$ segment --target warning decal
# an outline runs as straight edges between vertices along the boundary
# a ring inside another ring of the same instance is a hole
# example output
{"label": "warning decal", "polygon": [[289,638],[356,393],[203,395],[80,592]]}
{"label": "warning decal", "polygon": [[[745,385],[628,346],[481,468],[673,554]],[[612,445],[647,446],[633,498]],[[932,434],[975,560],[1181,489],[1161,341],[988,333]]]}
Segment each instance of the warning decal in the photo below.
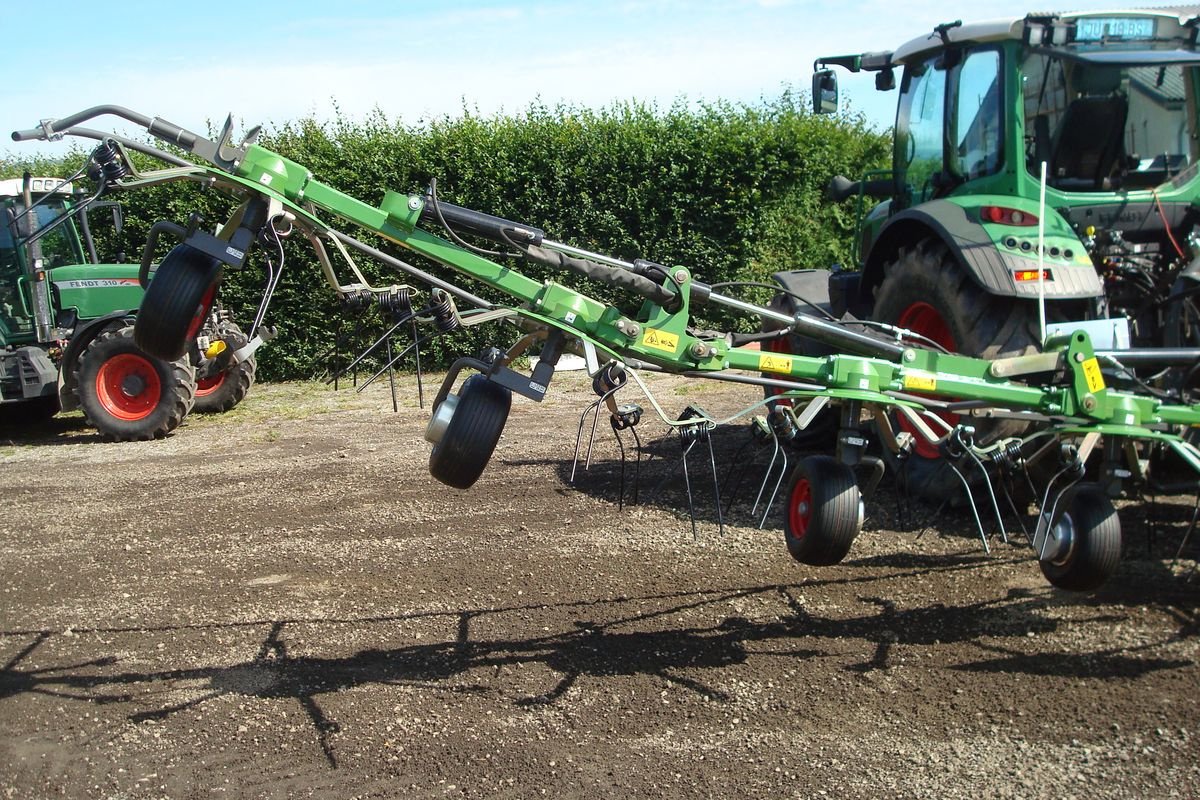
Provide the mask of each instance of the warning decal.
{"label": "warning decal", "polygon": [[677,335],[657,329],[650,328],[646,328],[643,340],[643,345],[647,347],[666,352],[673,353],[678,349],[679,339]]}

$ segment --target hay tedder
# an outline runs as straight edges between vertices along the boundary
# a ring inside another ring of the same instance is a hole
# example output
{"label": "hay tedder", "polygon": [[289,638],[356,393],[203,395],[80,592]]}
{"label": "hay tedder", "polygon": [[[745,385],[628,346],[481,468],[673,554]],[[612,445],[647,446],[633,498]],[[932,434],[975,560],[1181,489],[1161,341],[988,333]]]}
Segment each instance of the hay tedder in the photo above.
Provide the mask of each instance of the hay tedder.
{"label": "hay tedder", "polygon": [[[770,437],[801,431],[832,407],[838,420],[836,442],[827,452],[803,458],[786,478],[784,536],[792,557],[808,565],[831,565],[845,558],[863,523],[863,498],[877,487],[886,463],[867,449],[872,437],[891,455],[910,453],[916,442],[936,449],[957,472],[987,476],[974,508],[1000,516],[997,487],[1020,485],[1034,509],[1026,535],[1048,580],[1063,589],[1091,590],[1118,566],[1121,528],[1112,501],[1124,484],[1148,479],[1147,443],[1174,454],[1193,474],[1200,473],[1200,452],[1180,433],[1200,423],[1200,407],[1110,386],[1102,368],[1115,354],[1096,350],[1084,330],[1052,336],[1042,352],[989,360],[911,346],[893,332],[882,335],[809,314],[780,312],[719,293],[684,266],[620,260],[548,240],[540,229],[440,201],[434,184],[419,194],[386,193],[377,207],[320,182],[306,167],[254,143],[256,131],[236,143],[229,120],[215,141],[166,121],[117,106],[98,106],[12,134],[15,141],[80,136],[101,140],[91,159],[106,190],[127,190],[181,179],[219,190],[237,201],[236,209],[215,232],[158,222],[142,257],[148,265],[165,233],[177,239],[152,278],[136,321],[135,340],[146,352],[171,360],[181,357],[197,321],[204,319],[225,271],[246,269],[253,249],[259,248],[267,275],[259,322],[283,267],[283,238],[302,235],[311,244],[329,285],[340,294],[368,295],[441,333],[491,321],[507,320],[522,332],[515,344],[454,362],[437,394],[425,436],[432,444],[430,471],[441,482],[463,490],[479,479],[502,433],[514,393],[541,402],[563,353],[582,356],[615,431],[638,424],[641,406],[616,401],[623,388],[638,386],[668,427],[705,431],[773,404]],[[669,419],[639,374],[658,371],[777,389],[791,406],[763,399],[729,419],[716,419],[693,407],[679,419]],[[508,298],[497,304],[358,239],[350,226],[381,237]],[[518,259],[600,283],[639,298],[626,311],[556,280],[536,280],[521,272]],[[723,333],[696,328],[693,312],[715,304],[769,323],[761,333]],[[141,142],[79,126],[103,115],[117,116],[197,158],[198,164]],[[992,415],[1026,422],[1029,432],[980,446],[974,439],[969,416]],[[399,271],[414,284],[371,285],[354,259],[370,258]],[[788,335],[819,342],[834,354],[814,356],[775,352],[764,345]],[[162,169],[136,170],[128,151],[139,151],[165,162]],[[516,358],[538,344],[542,352],[530,375],[516,369]],[[463,238],[488,239],[498,250],[482,250]],[[1125,354],[1153,360],[1151,351]]]}

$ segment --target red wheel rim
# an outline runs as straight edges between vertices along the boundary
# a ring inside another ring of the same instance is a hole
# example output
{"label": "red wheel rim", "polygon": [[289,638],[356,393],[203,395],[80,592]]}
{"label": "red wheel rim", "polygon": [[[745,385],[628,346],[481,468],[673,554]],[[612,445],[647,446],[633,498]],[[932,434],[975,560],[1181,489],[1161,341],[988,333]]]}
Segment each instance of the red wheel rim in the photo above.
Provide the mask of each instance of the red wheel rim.
{"label": "red wheel rim", "polygon": [[800,477],[793,487],[789,501],[788,509],[791,535],[796,539],[801,539],[805,536],[812,517],[812,494],[809,482],[806,477]]}
{"label": "red wheel rim", "polygon": [[208,316],[214,302],[217,285],[215,281],[208,289],[202,298],[200,303],[197,307],[195,315],[190,323],[185,336],[185,341],[190,341],[194,339]]}
{"label": "red wheel rim", "polygon": [[224,383],[227,373],[223,371],[217,375],[197,380],[197,386],[196,397],[202,397],[213,393]]}
{"label": "red wheel rim", "polygon": [[145,357],[131,353],[117,354],[103,363],[97,372],[95,384],[97,397],[103,409],[116,418],[126,421],[138,421],[150,415],[158,405],[161,397],[161,381],[153,364]]}
{"label": "red wheel rim", "polygon": [[[945,319],[935,307],[923,301],[918,301],[907,307],[899,317],[897,325],[925,337],[951,352],[957,352],[956,342]],[[939,454],[938,448],[925,440],[902,415],[897,421],[899,429],[913,434],[916,454],[925,458],[937,458]],[[957,425],[959,418],[957,414],[941,413],[937,415],[951,425]]]}

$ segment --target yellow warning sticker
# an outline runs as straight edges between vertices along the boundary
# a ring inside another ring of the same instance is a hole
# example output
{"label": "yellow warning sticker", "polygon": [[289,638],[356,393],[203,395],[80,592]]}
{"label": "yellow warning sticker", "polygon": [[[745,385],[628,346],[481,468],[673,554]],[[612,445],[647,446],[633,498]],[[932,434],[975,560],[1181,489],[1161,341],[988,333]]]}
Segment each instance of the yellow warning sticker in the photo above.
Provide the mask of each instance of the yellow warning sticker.
{"label": "yellow warning sticker", "polygon": [[643,340],[643,345],[647,347],[666,352],[673,353],[678,349],[679,341],[679,336],[662,330],[650,328],[646,328]]}
{"label": "yellow warning sticker", "polygon": [[1089,391],[1094,393],[1105,389],[1106,387],[1098,361],[1095,357],[1085,360],[1082,365],[1085,378]]}
{"label": "yellow warning sticker", "polygon": [[936,390],[937,385],[936,376],[925,374],[921,374],[909,373],[904,375],[903,384],[905,389],[916,391],[923,391],[928,392]]}
{"label": "yellow warning sticker", "polygon": [[791,360],[785,356],[764,353],[760,355],[760,371],[780,373],[787,374],[791,372]]}

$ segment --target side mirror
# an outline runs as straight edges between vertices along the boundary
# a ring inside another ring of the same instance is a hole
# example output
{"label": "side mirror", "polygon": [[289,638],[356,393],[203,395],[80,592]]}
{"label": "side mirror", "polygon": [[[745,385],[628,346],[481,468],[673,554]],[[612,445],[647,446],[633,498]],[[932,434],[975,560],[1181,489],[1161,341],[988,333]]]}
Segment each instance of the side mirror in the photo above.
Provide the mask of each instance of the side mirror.
{"label": "side mirror", "polygon": [[815,71],[812,78],[812,91],[813,113],[818,114],[828,114],[836,112],[838,107],[838,90],[836,73],[829,69]]}

